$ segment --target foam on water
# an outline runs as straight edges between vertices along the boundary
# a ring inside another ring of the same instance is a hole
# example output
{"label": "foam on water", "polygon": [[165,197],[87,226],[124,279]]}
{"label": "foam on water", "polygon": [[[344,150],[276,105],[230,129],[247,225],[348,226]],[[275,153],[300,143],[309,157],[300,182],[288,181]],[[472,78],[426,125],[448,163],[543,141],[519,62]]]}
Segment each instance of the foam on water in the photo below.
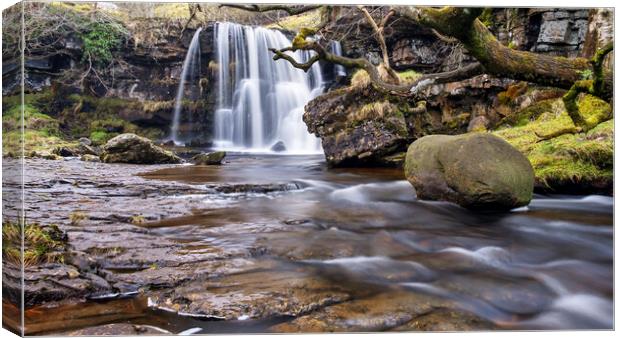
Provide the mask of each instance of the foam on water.
{"label": "foam on water", "polygon": [[415,194],[409,182],[402,180],[404,181],[400,181],[381,183],[374,183],[362,184],[340,189],[333,191],[330,195],[331,198],[337,200],[344,200],[356,203],[378,202],[415,201]]}
{"label": "foam on water", "polygon": [[511,256],[509,252],[502,248],[498,247],[493,247],[483,247],[473,251],[464,248],[458,247],[452,247],[441,250],[438,252],[444,252],[455,253],[464,256],[473,260],[478,263],[489,266],[494,267],[505,267],[511,260]]}

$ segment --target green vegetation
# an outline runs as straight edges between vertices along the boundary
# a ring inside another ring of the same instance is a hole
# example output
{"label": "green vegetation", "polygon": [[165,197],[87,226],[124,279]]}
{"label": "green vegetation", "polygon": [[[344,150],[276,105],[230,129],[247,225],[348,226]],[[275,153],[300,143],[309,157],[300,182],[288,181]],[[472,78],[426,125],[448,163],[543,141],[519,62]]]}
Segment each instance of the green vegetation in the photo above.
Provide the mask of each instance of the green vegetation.
{"label": "green vegetation", "polygon": [[481,14],[478,18],[485,26],[489,28],[493,26],[493,9],[491,8],[485,8]]}
{"label": "green vegetation", "polygon": [[166,3],[162,4],[157,4],[153,10],[153,16],[160,18],[175,18],[188,19],[190,15],[187,3]]}
{"label": "green vegetation", "polygon": [[89,138],[95,145],[99,144],[103,144],[113,137],[112,135],[104,131],[99,130],[101,131],[92,131],[89,136]]}
{"label": "green vegetation", "polygon": [[288,16],[274,23],[265,27],[275,29],[280,28],[288,31],[295,32],[299,32],[302,28],[307,27],[313,27],[317,25],[321,20],[321,14],[319,9],[315,10],[304,13],[298,15]]}
{"label": "green vegetation", "polygon": [[104,66],[110,63],[113,59],[113,51],[118,49],[121,45],[124,39],[128,36],[128,32],[120,23],[114,22],[108,22],[104,23],[94,22],[89,24],[85,33],[81,36],[84,44],[82,61],[89,63],[93,63],[99,66]]}
{"label": "green vegetation", "polygon": [[497,97],[500,103],[505,105],[509,105],[513,103],[515,99],[523,94],[527,91],[528,87],[527,82],[519,82],[519,83],[511,85],[507,87],[506,91],[498,93]]}
{"label": "green vegetation", "polygon": [[610,105],[606,102],[596,97],[589,94],[584,94],[577,102],[579,112],[587,112],[587,114],[580,113],[585,123],[585,129],[589,130],[595,127],[602,121],[609,119],[612,115],[612,110]]}
{"label": "green vegetation", "polygon": [[[21,153],[22,135],[25,155],[29,156],[34,153],[39,154],[47,154],[52,159],[51,150],[58,146],[67,146],[71,144],[70,142],[63,140],[59,127],[59,122],[47,114],[41,113],[35,104],[34,100],[26,100],[32,103],[28,103],[23,106],[19,105],[10,106],[6,103],[2,118],[3,130],[3,156],[14,157]],[[23,109],[24,129],[23,135],[21,129],[22,108]]]}
{"label": "green vegetation", "polygon": [[[351,78],[351,86],[360,88],[365,87],[371,84],[371,80],[369,75],[366,71],[362,69],[357,69],[353,74]],[[417,72],[413,70],[405,70],[407,71],[397,72],[397,73],[402,83],[411,83],[419,78],[422,74]]]}
{"label": "green vegetation", "polygon": [[[42,226],[38,224],[34,223],[26,225],[24,232],[24,251],[23,262],[25,266],[30,266],[43,263],[63,262],[67,239],[65,234],[55,225]],[[4,222],[2,226],[2,256],[5,263],[20,266],[22,261],[21,250],[22,228],[19,224],[11,222]]]}
{"label": "green vegetation", "polygon": [[[153,139],[163,137],[163,131],[155,128],[142,128],[120,117],[123,114],[131,114],[135,111],[147,114],[163,110],[172,109],[174,101],[147,101],[143,102],[109,97],[99,98],[86,95],[72,94],[65,97],[61,94],[55,94],[51,89],[37,93],[25,94],[24,117],[24,152],[26,156],[35,156],[53,159],[58,157],[52,155],[52,150],[57,147],[69,147],[77,145],[76,140],[80,137],[89,137],[95,145],[102,145],[113,137],[123,133],[135,133]],[[3,97],[3,155],[15,157],[21,152],[21,116],[22,112],[21,99],[18,95]],[[189,109],[198,109],[202,102],[182,102]],[[63,107],[63,111],[53,111],[57,106]]]}
{"label": "green vegetation", "polygon": [[579,100],[580,114],[586,121],[597,126],[585,133],[576,127],[564,108],[561,99],[543,101],[518,113],[504,124],[495,134],[505,139],[528,157],[534,169],[537,182],[548,187],[561,184],[582,183],[595,182],[593,183],[609,182],[613,181],[613,119],[601,122],[610,117],[609,113],[611,109],[607,103],[591,96],[584,96]]}
{"label": "green vegetation", "polygon": [[120,115],[136,112],[152,113],[159,110],[172,109],[173,101],[149,101],[141,102],[137,100],[130,100],[111,97],[105,97],[101,98],[85,95],[72,94],[68,98],[71,103],[68,108],[62,111],[59,118],[69,130],[72,137],[89,137],[95,145],[99,145],[103,144],[112,138],[122,133],[133,133],[153,139],[161,137],[163,132],[154,128],[141,128],[134,124],[120,117]]}
{"label": "green vegetation", "polygon": [[354,87],[364,87],[368,86],[371,82],[370,77],[366,71],[362,69],[358,69],[360,70],[355,71],[351,78],[351,86]]}
{"label": "green vegetation", "polygon": [[146,219],[141,215],[134,215],[130,217],[130,223],[131,223],[135,225],[140,225],[145,223],[146,221]]}
{"label": "green vegetation", "polygon": [[397,73],[402,83],[411,83],[419,78],[422,74],[417,72],[413,70],[405,70],[407,71],[397,72]]}
{"label": "green vegetation", "polygon": [[89,218],[88,217],[85,213],[84,213],[80,211],[74,211],[76,212],[71,212],[69,215],[70,224],[75,226],[80,224],[83,221]]}

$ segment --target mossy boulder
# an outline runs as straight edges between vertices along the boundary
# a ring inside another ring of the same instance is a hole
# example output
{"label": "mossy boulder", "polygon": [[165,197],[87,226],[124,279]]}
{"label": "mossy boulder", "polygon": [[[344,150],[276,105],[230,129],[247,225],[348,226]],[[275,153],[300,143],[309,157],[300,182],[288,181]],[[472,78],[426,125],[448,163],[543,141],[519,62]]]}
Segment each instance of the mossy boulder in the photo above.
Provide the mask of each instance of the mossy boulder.
{"label": "mossy boulder", "polygon": [[472,133],[454,136],[444,135],[433,135],[422,137],[410,145],[405,159],[405,174],[409,182],[415,187],[418,198],[428,200],[441,200],[456,203],[466,208],[487,211],[503,211],[529,204],[533,195],[534,177],[533,170],[527,158],[507,142],[496,136],[486,133]]}
{"label": "mossy boulder", "polygon": [[225,157],[226,156],[226,152],[222,151],[218,151],[216,152],[206,153],[202,153],[197,155],[192,158],[193,163],[197,165],[220,165]]}
{"label": "mossy boulder", "polygon": [[123,163],[146,164],[175,163],[181,163],[182,159],[173,153],[155,145],[151,140],[131,133],[125,133],[117,136],[109,140],[103,148],[103,153],[101,156],[102,161],[108,163]]}

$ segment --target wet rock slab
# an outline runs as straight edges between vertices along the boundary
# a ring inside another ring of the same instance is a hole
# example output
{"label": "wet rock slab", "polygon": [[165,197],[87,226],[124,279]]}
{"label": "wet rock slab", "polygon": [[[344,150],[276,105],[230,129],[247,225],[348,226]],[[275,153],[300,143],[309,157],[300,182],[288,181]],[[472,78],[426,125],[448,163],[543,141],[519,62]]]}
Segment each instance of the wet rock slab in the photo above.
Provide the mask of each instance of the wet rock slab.
{"label": "wet rock slab", "polygon": [[272,327],[272,331],[285,333],[298,332],[324,332],[355,331],[359,332],[370,331],[385,331],[406,324],[414,318],[432,311],[437,301],[429,297],[407,292],[391,292],[387,291],[364,299],[358,299],[348,302],[327,307],[314,313],[297,318],[290,322],[277,325]]}
{"label": "wet rock slab", "polygon": [[154,293],[150,299],[150,303],[155,307],[193,316],[231,320],[238,319],[261,319],[273,317],[290,316],[295,317],[309,313],[320,308],[347,300],[350,296],[345,287],[331,282],[316,274],[311,270],[307,271],[293,266],[283,267],[275,261],[258,261],[250,270],[208,279],[200,281],[194,280],[170,290]]}
{"label": "wet rock slab", "polygon": [[148,325],[122,324],[106,324],[72,331],[62,332],[58,335],[69,336],[126,336],[145,335],[149,336],[158,335],[173,335],[173,333],[160,328]]}

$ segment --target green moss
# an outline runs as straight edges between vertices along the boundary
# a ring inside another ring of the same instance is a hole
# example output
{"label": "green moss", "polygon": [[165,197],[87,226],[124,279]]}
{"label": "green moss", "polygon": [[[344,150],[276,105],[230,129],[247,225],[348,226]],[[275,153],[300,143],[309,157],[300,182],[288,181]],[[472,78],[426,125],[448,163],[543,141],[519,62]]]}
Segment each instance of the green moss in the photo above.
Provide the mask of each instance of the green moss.
{"label": "green moss", "polygon": [[407,71],[397,72],[397,73],[402,83],[410,83],[418,79],[422,74],[417,72],[413,70],[405,70]]}
{"label": "green moss", "polygon": [[536,104],[521,110],[504,118],[501,123],[502,126],[523,126],[528,123],[529,123],[539,116],[546,112],[552,112],[557,109],[553,106],[558,104],[558,100],[554,99],[550,99],[541,101]]}
{"label": "green moss", "polygon": [[[24,104],[33,106],[37,108],[41,111],[46,111],[46,109],[53,100],[55,94],[50,90],[44,90],[44,91],[32,93],[24,93]],[[9,96],[3,96],[2,100],[3,112],[21,104],[21,95],[13,95]]]}
{"label": "green moss", "polygon": [[189,18],[190,14],[188,8],[188,4],[184,3],[165,3],[163,4],[158,4],[154,5],[153,14],[154,17],[167,18],[180,18],[185,19]]}
{"label": "green moss", "polygon": [[[561,99],[543,101],[533,107],[528,108],[529,112],[525,113],[516,127],[510,127],[506,125],[493,133],[509,142],[528,157],[534,169],[536,179],[539,184],[546,185],[597,182],[610,182],[613,178],[613,120],[609,120],[598,125],[586,133],[580,133],[564,109]],[[600,112],[602,108],[599,104],[595,104],[596,110],[592,115],[601,116]],[[533,117],[531,120],[524,117]]]}
{"label": "green moss", "polygon": [[587,94],[581,96],[577,102],[578,109],[580,114],[584,120],[586,129],[590,129],[595,127],[600,123],[610,118],[612,110],[610,105],[606,102],[594,96]]}
{"label": "green moss", "polygon": [[95,145],[100,145],[105,143],[110,139],[119,134],[112,133],[108,133],[104,131],[98,130],[97,130],[90,133],[89,138]]}
{"label": "green moss", "polygon": [[[25,266],[30,266],[42,263],[63,262],[64,258],[63,252],[66,247],[67,236],[55,225],[49,225],[44,227],[37,224],[28,224],[23,230],[24,251],[23,262]],[[11,222],[3,222],[2,227],[2,254],[4,262],[15,265],[21,265],[22,260],[21,251],[22,228],[20,224]]]}
{"label": "green moss", "polygon": [[527,82],[519,82],[519,83],[511,85],[507,87],[506,91],[498,93],[498,99],[501,104],[508,105],[513,104],[515,99],[526,92],[528,88]]}
{"label": "green moss", "polygon": [[448,120],[444,121],[449,129],[458,129],[463,126],[467,124],[469,122],[470,114],[471,113],[462,113],[458,115],[453,117],[452,117]]}
{"label": "green moss", "polygon": [[317,25],[321,20],[320,16],[321,16],[319,9],[311,11],[304,13],[298,15],[288,16],[278,21],[265,27],[273,29],[276,28],[281,28],[288,31],[294,32],[298,32],[304,27],[313,27]]}
{"label": "green moss", "polygon": [[478,18],[486,27],[492,27],[493,25],[493,9],[491,8],[485,8],[482,13]]}
{"label": "green moss", "polygon": [[[67,98],[74,104],[62,112],[60,118],[64,125],[71,130],[71,136],[75,138],[84,136],[89,138],[97,144],[102,144],[111,138],[121,133],[134,133],[151,139],[160,138],[164,132],[155,128],[141,128],[134,124],[119,117],[125,113],[132,113],[132,111],[140,111],[147,114],[162,110],[171,109],[174,105],[174,101],[144,101],[132,100],[110,97],[100,98],[84,95],[73,94]],[[183,107],[195,111],[203,102],[183,101]]]}
{"label": "green moss", "polygon": [[5,107],[2,118],[3,130],[3,156],[17,156],[21,154],[22,138],[23,135],[24,154],[28,156],[33,153],[50,153],[53,148],[70,144],[63,140],[59,127],[59,122],[55,119],[48,115],[40,112],[35,102],[31,101],[31,103],[23,105],[24,132],[21,131],[22,105]]}
{"label": "green moss", "polygon": [[364,70],[363,69],[359,69],[352,75],[351,80],[351,86],[356,87],[364,87],[368,86],[371,82],[369,74]]}

